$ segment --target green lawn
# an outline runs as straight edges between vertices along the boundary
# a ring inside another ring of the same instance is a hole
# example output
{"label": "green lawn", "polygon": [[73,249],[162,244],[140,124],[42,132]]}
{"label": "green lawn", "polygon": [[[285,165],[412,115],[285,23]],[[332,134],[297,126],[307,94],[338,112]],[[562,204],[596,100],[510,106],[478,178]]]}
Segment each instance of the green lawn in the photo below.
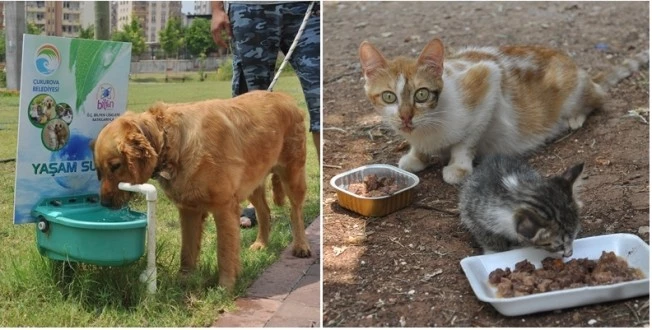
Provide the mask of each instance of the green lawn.
{"label": "green lawn", "polygon": [[[138,274],[145,269],[146,257],[131,265],[120,267],[101,267],[87,264],[63,265],[40,256],[36,248],[34,224],[16,225],[12,224],[15,163],[9,159],[15,158],[19,96],[0,95],[0,161],[0,228],[0,327],[135,327],[148,326],[167,327],[210,326],[222,312],[233,308],[233,298],[217,286],[215,227],[213,221],[206,221],[198,272],[182,284],[176,276],[179,265],[180,231],[176,210],[160,190],[157,211],[158,226],[157,232],[158,293],[149,296],[144,285],[138,281]],[[218,81],[210,78],[202,83],[196,79],[173,83],[157,82],[130,82],[128,108],[134,111],[145,111],[154,101],[181,102],[230,97],[230,82]],[[241,295],[262,271],[277,259],[279,254],[291,241],[288,207],[276,207],[271,203],[273,215],[273,228],[269,249],[262,251],[251,252],[246,248],[255,240],[256,229],[241,230],[243,271],[237,285],[236,295]],[[304,214],[306,226],[320,214],[320,179],[319,164],[310,134],[308,134],[308,160],[307,173],[309,188]],[[306,108],[298,80],[293,76],[283,76],[274,89],[294,95],[301,107]],[[143,198],[139,196],[132,204],[132,208],[144,212],[146,208]]]}

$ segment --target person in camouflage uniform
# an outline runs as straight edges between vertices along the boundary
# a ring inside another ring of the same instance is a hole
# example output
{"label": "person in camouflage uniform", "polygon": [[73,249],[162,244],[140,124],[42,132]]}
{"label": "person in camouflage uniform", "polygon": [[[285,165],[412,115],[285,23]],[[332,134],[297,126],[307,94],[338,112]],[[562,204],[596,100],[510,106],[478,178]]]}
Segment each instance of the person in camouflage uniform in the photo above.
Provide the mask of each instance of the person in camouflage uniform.
{"label": "person in camouflage uniform", "polygon": [[[222,39],[221,32],[225,31],[230,34],[233,53],[233,68],[232,95],[236,96],[252,90],[266,90],[274,77],[278,51],[287,53],[299,29],[310,2],[261,1],[257,2],[228,2],[225,9],[222,2],[218,1],[212,4],[213,11],[211,28],[215,42],[224,47],[228,47]],[[316,3],[302,35],[289,61],[300,81],[310,116],[310,127],[318,156],[320,152],[319,135],[321,130],[320,117],[320,19]]]}
{"label": "person in camouflage uniform", "polygon": [[[230,36],[233,55],[233,68],[232,95],[237,96],[252,90],[267,90],[274,77],[278,52],[287,53],[297,34],[310,3],[306,2],[271,1],[245,2],[228,2],[214,1],[212,5],[212,14],[211,31],[215,42],[220,46],[229,49],[228,45],[222,38],[222,31]],[[317,2],[302,34],[288,62],[292,66],[300,81],[308,109],[310,120],[310,129],[319,160],[320,157],[320,134],[321,130],[320,115],[320,26],[319,3]],[[240,221],[242,227],[251,227],[256,225],[255,212],[251,205],[243,210]]]}

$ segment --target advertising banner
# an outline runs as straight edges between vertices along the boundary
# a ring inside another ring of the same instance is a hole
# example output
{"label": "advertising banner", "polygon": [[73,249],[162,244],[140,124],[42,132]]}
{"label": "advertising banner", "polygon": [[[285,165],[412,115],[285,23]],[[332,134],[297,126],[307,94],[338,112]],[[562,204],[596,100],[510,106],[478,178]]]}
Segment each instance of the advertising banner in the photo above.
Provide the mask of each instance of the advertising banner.
{"label": "advertising banner", "polygon": [[99,192],[99,185],[89,144],[106,124],[126,110],[131,51],[130,43],[29,35],[24,35],[19,111],[14,208],[14,224],[37,222],[29,216],[32,208],[43,198],[78,195]]}

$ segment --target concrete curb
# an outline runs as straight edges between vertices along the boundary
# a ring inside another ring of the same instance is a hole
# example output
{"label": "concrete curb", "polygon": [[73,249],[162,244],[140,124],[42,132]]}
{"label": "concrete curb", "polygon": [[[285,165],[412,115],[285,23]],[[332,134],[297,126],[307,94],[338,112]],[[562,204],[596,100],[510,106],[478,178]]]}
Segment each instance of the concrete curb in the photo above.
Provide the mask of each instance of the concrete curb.
{"label": "concrete curb", "polygon": [[222,314],[212,327],[250,327],[254,328],[269,327],[321,327],[321,312],[320,307],[321,297],[320,262],[321,250],[320,239],[321,217],[317,217],[305,231],[312,251],[312,257],[303,259],[292,256],[290,247],[285,249],[277,262],[264,271],[262,275],[257,279],[247,291],[246,295],[237,299],[235,303],[237,307],[235,311]]}

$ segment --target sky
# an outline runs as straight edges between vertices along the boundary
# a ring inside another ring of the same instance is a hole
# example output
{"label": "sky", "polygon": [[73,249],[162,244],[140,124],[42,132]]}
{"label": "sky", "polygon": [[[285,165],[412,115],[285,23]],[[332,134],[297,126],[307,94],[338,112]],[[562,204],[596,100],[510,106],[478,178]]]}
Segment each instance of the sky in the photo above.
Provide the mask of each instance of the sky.
{"label": "sky", "polygon": [[194,12],[194,1],[182,1],[182,13],[186,14],[189,13],[193,14]]}

